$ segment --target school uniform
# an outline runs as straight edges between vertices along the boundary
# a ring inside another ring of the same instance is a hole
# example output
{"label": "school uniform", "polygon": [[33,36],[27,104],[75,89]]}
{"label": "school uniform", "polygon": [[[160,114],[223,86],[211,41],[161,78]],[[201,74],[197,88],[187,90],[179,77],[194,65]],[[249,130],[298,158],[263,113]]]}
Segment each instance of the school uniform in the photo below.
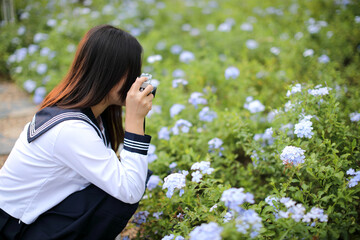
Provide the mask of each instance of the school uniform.
{"label": "school uniform", "polygon": [[63,109],[56,107],[47,107],[38,112],[30,123],[26,125],[0,172],[0,239],[114,239],[123,229],[138,207],[138,203],[144,194],[146,184],[152,172],[148,169],[147,152],[152,137],[125,132],[123,148],[120,152],[120,161],[110,146],[109,139],[105,125],[97,122],[90,108],[82,109]]}

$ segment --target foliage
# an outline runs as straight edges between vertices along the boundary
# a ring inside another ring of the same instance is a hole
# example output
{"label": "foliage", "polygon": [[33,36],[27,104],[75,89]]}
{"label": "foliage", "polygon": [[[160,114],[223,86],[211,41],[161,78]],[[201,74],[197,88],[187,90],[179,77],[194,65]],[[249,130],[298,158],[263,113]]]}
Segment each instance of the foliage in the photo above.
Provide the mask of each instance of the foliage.
{"label": "foliage", "polygon": [[[62,79],[70,65],[78,42],[87,30],[93,26],[107,23],[125,29],[137,37],[144,48],[143,72],[150,72],[159,84],[152,111],[147,118],[147,132],[153,136],[150,169],[163,180],[172,173],[188,171],[183,195],[176,192],[168,199],[160,181],[157,188],[147,190],[138,211],[148,211],[149,215],[138,233],[138,238],[158,239],[171,234],[188,238],[194,229],[204,223],[214,222],[223,228],[221,235],[223,239],[246,239],[250,237],[261,239],[353,239],[360,237],[359,185],[349,187],[349,169],[360,170],[360,126],[358,120],[349,116],[360,111],[360,71],[360,3],[356,1],[297,0],[291,1],[204,1],[167,1],[145,0],[116,2],[98,1],[64,1],[28,1],[27,5],[17,2],[18,23],[1,27],[0,50],[3,57],[0,66],[0,72],[9,71],[14,80],[34,95],[35,102],[41,100],[45,92],[37,90],[45,87],[48,92]],[[254,196],[254,203],[244,202],[236,213],[223,203],[222,194],[230,188],[241,188]],[[293,146],[304,150],[304,162],[299,164],[284,163],[280,156],[286,146]],[[208,161],[215,172],[208,174],[201,173],[200,181],[193,181],[193,163]],[[252,208],[262,221],[262,230],[254,231],[243,223],[257,218],[249,215]],[[316,208],[323,209],[323,218],[315,217],[308,221],[305,217]],[[173,131],[181,119],[191,122],[189,129],[179,127],[179,134]],[[172,117],[169,109],[176,103],[186,106]],[[215,112],[217,117],[200,118],[199,113],[206,110]],[[173,80],[180,78],[188,81],[173,88]],[[209,147],[209,141],[218,137],[217,146]],[[152,61],[147,57],[161,55],[161,60]],[[307,128],[298,131],[312,131],[301,135],[296,130],[302,126]],[[203,93],[195,98],[188,102],[194,92]],[[160,129],[168,132],[169,138],[159,133]],[[301,212],[300,220],[296,221],[296,211]],[[34,53],[28,52],[32,43],[34,47]],[[298,125],[305,118],[308,125]],[[285,202],[286,198],[291,198],[292,202]],[[190,62],[183,61],[188,56]]]}

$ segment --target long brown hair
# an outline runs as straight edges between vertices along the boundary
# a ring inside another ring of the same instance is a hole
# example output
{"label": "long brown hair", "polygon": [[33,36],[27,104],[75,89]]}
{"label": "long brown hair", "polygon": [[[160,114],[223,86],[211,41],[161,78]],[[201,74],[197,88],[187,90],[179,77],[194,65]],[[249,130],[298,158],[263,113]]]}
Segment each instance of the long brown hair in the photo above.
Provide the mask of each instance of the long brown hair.
{"label": "long brown hair", "polygon": [[[142,57],[142,48],[139,42],[130,34],[122,30],[109,25],[100,25],[89,30],[81,40],[77,49],[74,60],[68,72],[61,82],[46,96],[41,105],[40,109],[47,107],[56,106],[67,109],[82,108],[87,108],[95,105],[99,103],[107,96],[109,92],[121,79],[126,78],[125,82],[119,92],[122,102],[125,102],[126,96],[132,84],[141,73]],[[124,130],[122,124],[122,107],[113,105],[107,108],[101,115],[109,133],[112,150],[116,151],[124,136]]]}

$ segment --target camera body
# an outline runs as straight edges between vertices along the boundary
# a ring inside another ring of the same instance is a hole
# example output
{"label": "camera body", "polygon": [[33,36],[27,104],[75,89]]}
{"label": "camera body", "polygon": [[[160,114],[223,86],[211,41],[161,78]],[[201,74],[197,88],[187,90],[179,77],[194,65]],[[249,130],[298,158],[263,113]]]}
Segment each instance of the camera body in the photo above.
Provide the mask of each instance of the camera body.
{"label": "camera body", "polygon": [[[149,85],[151,85],[151,83],[152,75],[148,73],[142,73],[140,77],[147,77],[147,79],[141,86],[139,90],[142,91]],[[150,93],[154,95],[155,98],[155,92],[156,94],[157,87],[154,86],[152,91]]]}

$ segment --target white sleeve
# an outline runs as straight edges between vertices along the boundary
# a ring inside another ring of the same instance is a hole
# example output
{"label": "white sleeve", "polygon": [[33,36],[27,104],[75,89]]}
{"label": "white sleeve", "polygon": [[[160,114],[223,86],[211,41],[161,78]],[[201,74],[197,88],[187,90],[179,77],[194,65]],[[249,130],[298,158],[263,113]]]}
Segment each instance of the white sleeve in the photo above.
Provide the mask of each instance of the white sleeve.
{"label": "white sleeve", "polygon": [[102,140],[97,134],[93,127],[81,120],[70,120],[64,122],[62,127],[59,132],[54,147],[53,154],[56,160],[71,168],[86,179],[112,196],[126,203],[136,203],[141,199],[145,191],[145,183],[148,169],[147,152],[151,137],[125,132],[124,148],[120,154],[120,161],[113,150],[105,146]]}

